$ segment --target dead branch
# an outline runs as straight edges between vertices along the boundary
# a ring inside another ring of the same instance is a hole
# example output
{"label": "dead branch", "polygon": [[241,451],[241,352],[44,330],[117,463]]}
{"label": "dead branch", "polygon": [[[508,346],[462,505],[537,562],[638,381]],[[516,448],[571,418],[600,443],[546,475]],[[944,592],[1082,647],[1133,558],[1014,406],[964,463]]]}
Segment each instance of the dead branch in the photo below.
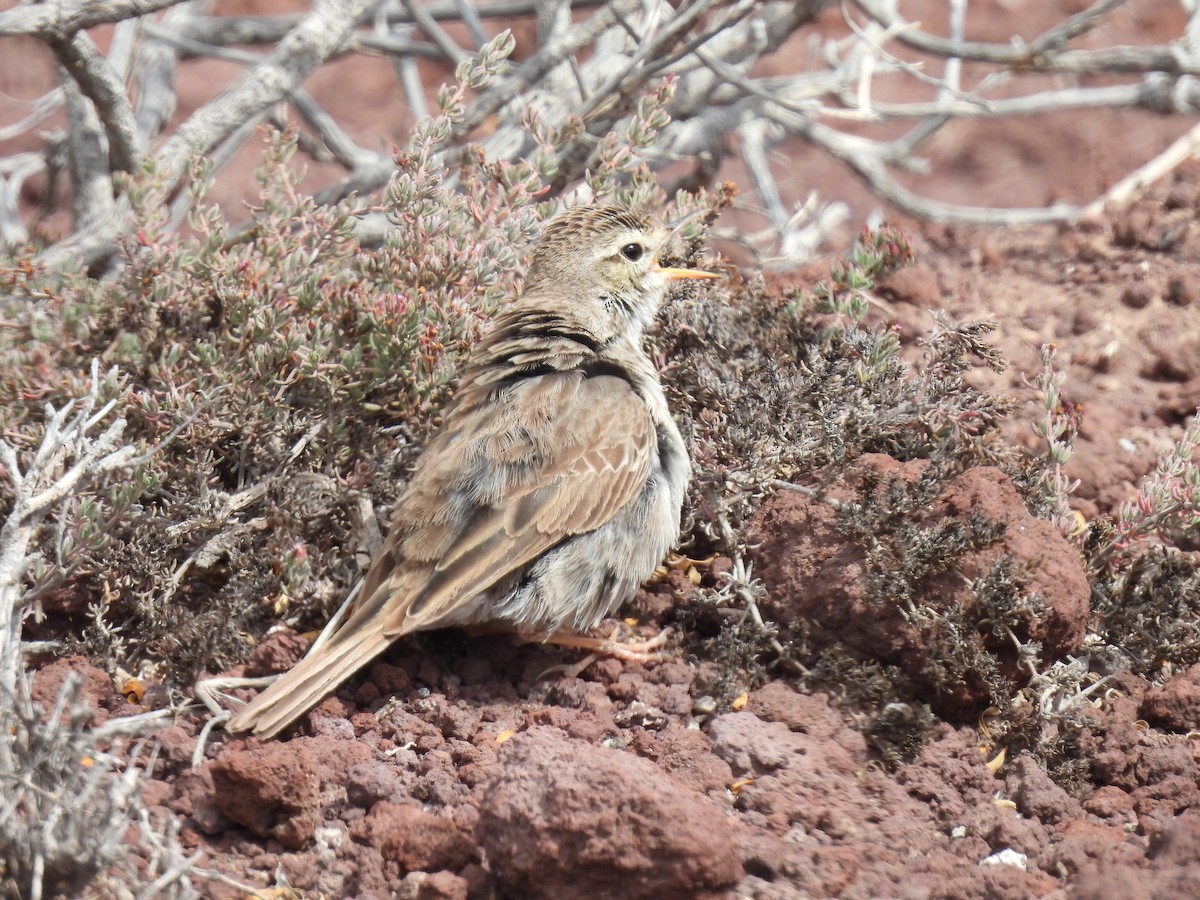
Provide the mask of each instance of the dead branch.
{"label": "dead branch", "polygon": [[23,35],[34,36],[49,40],[66,40],[84,29],[146,15],[180,3],[182,0],[109,0],[99,3],[88,0],[74,0],[74,2],[60,2],[22,5],[0,13],[0,37]]}
{"label": "dead branch", "polygon": [[369,0],[347,0],[341,3],[326,0],[317,4],[313,12],[285,37],[275,50],[212,101],[193,114],[154,155],[168,186],[176,186],[182,178],[189,160],[196,155],[204,155],[249,118],[286,98],[297,85],[344,42],[359,15],[369,6]]}
{"label": "dead branch", "polygon": [[193,21],[201,17],[201,4],[189,3],[169,10],[162,18],[161,30],[153,23],[145,19],[139,21],[142,38],[137,49],[131,73],[138,99],[135,114],[138,137],[143,147],[160,134],[174,114],[176,107],[176,95],[173,85],[179,53],[173,43],[158,38],[158,33],[184,32]]}
{"label": "dead branch", "polygon": [[[276,49],[212,101],[193,113],[153,155],[157,173],[169,190],[178,187],[193,157],[206,154],[245,124],[288,96],[297,85],[344,42],[358,17],[369,6],[369,0],[348,0],[344,4],[324,0],[284,38]],[[118,235],[123,231],[128,217],[128,208],[122,205],[114,214],[99,216],[90,227],[81,229],[43,254],[42,259],[52,269],[72,260],[88,264],[113,252]]]}
{"label": "dead branch", "polygon": [[91,391],[85,398],[57,409],[46,406],[46,423],[41,443],[30,462],[23,467],[12,444],[0,439],[0,461],[14,490],[11,509],[0,528],[0,691],[7,697],[14,696],[21,667],[20,638],[23,613],[23,579],[29,563],[29,550],[45,517],[89,480],[129,466],[137,456],[135,447],[121,443],[126,421],[119,417],[97,436],[91,433],[112,411],[117,402],[101,403],[101,394],[116,375],[111,372],[101,378],[98,362],[93,361]]}
{"label": "dead branch", "polygon": [[412,17],[413,22],[435,43],[449,63],[456,64],[468,58],[470,54],[457,45],[453,40],[437,22],[416,0],[403,0],[404,6]]}
{"label": "dead branch", "polygon": [[14,246],[28,241],[28,232],[20,216],[19,201],[22,185],[26,179],[45,168],[44,160],[40,154],[29,152],[19,154],[0,161],[0,245]]}
{"label": "dead branch", "polygon": [[1143,74],[1149,72],[1161,72],[1175,76],[1200,74],[1200,60],[1179,46],[1154,47],[1117,46],[1092,51],[1064,49],[1066,42],[1092,29],[1103,17],[1126,0],[1103,0],[1027,44],[1019,43],[998,44],[953,40],[932,35],[920,29],[919,25],[906,20],[880,0],[852,0],[867,16],[894,34],[898,41],[914,50],[937,57],[969,60],[1020,71],[1069,74]]}
{"label": "dead branch", "polygon": [[75,227],[80,232],[96,226],[109,215],[113,208],[113,188],[109,171],[109,160],[102,126],[93,105],[87,100],[77,83],[63,69],[63,87],[69,124],[67,135],[68,158],[74,190],[72,194],[72,208]]}
{"label": "dead branch", "polygon": [[[270,16],[228,16],[199,18],[189,26],[186,37],[211,46],[242,46],[275,44],[298,24],[302,17],[292,13]],[[541,5],[540,0],[495,0],[474,5],[474,12],[480,20],[503,20],[533,16]],[[465,19],[459,0],[436,0],[423,8],[432,20],[439,22]],[[385,5],[377,14],[385,26],[415,25],[415,21],[408,9],[401,6]],[[607,0],[571,0],[560,4],[574,10],[585,10],[604,5]],[[373,14],[367,12],[356,24],[363,27],[375,24]],[[474,35],[477,42],[482,35]]]}
{"label": "dead branch", "polygon": [[122,81],[107,59],[102,55],[88,36],[80,31],[67,38],[48,40],[49,44],[59,63],[77,84],[80,90],[92,103],[104,127],[108,145],[109,168],[113,171],[133,172],[141,157],[137,124]]}
{"label": "dead branch", "polygon": [[[844,163],[880,197],[912,215],[980,224],[1009,224],[1071,220],[1101,201],[1027,209],[997,209],[931,201],[898,183],[896,172],[928,168],[918,154],[931,138],[960,121],[1104,108],[1184,116],[1200,109],[1196,15],[1177,41],[1159,47],[1109,45],[1081,50],[1074,43],[1104,25],[1123,0],[1100,0],[1027,42],[966,41],[969,6],[953,0],[948,36],[933,35],[900,15],[888,0],[841,0],[851,37],[819,44],[814,33],[809,59],[790,67],[796,75],[756,75],[758,64],[794,40],[830,1],[692,0],[678,4],[637,0],[585,0],[556,4],[530,0],[319,3],[306,15],[212,17],[192,3],[153,19],[146,15],[173,5],[162,0],[100,4],[69,2],[0,12],[0,34],[34,34],[51,46],[78,94],[48,93],[9,134],[30,130],[67,97],[72,131],[68,138],[76,232],[42,254],[47,265],[91,265],[112,254],[118,236],[129,227],[127,206],[110,183],[116,171],[138,171],[147,160],[173,193],[171,222],[183,222],[191,196],[177,190],[196,156],[208,157],[215,172],[264,120],[284,124],[280,104],[287,101],[311,131],[300,138],[301,151],[344,167],[346,177],[315,197],[325,204],[383,188],[396,171],[391,155],[351,135],[337,115],[298,87],[305,76],[334,56],[357,53],[387,56],[413,117],[421,118],[434,85],[422,81],[417,58],[456,64],[468,57],[443,25],[462,21],[476,48],[486,39],[484,23],[515,16],[538,17],[538,44],[527,58],[480,91],[451,135],[454,149],[486,130],[482,145],[489,160],[513,159],[532,152],[536,143],[521,122],[525,109],[534,108],[551,131],[581,120],[585,132],[559,155],[549,190],[564,194],[597,164],[600,137],[618,128],[663,75],[678,77],[668,124],[646,156],[657,168],[686,163],[680,185],[714,184],[731,152],[741,153],[754,189],[740,201],[746,207],[754,197],[769,229],[747,232],[778,247],[812,246],[811,224],[837,218],[810,198],[797,205],[774,182],[779,151],[788,141],[805,140]],[[241,78],[147,151],[174,111],[173,73],[178,60],[197,55],[233,61],[247,67]],[[0,236],[9,245],[29,235],[15,202],[21,183],[40,168],[26,160],[0,169]],[[115,55],[105,60],[82,28],[136,18],[140,39],[128,73]],[[883,80],[913,79],[930,88],[932,98],[911,102],[875,99]],[[1029,91],[1010,90],[1026,74],[1110,76],[1102,85],[1033,82]],[[1177,146],[1123,184],[1122,196],[1191,153]],[[852,129],[863,122],[885,127],[885,137],[866,138]],[[964,60],[985,70],[965,84]],[[940,75],[925,68],[932,59],[942,67]],[[363,218],[364,232],[382,225]]]}

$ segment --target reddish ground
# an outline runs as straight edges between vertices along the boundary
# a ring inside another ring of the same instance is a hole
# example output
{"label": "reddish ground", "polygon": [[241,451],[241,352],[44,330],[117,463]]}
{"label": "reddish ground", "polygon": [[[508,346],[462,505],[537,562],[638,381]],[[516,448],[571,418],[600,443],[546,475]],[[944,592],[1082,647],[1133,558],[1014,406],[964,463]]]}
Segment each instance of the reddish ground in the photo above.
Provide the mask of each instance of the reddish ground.
{"label": "reddish ground", "polygon": [[[189,765],[202,719],[189,717],[158,734],[164,749],[144,796],[154,815],[179,817],[187,847],[203,851],[203,865],[252,885],[289,884],[306,896],[519,897],[1071,897],[1075,898],[1187,896],[1200,880],[1200,665],[1156,687],[1124,674],[1086,703],[1078,752],[1091,768],[1077,796],[1056,785],[1032,757],[1015,753],[989,769],[994,749],[981,722],[943,726],[913,761],[890,773],[875,761],[856,725],[859,711],[827,695],[798,693],[781,674],[726,711],[713,709],[719,666],[695,655],[645,667],[603,660],[576,677],[538,676],[572,656],[561,650],[451,634],[407,641],[308,717],[291,740],[266,744],[216,737],[197,771]],[[890,282],[879,315],[913,330],[929,307],[998,318],[998,343],[1014,363],[1009,385],[1027,396],[1040,342],[1055,339],[1068,374],[1066,392],[1087,409],[1072,472],[1082,479],[1076,506],[1089,517],[1128,496],[1200,396],[1193,273],[1197,260],[1197,169],[1187,169],[1138,204],[1093,227],[997,235],[930,227],[916,237],[918,264]],[[781,621],[797,609],[825,627],[823,596],[851,597],[853,577],[835,566],[814,577],[812,566],[837,557],[838,539],[798,497],[778,495],[751,524],[759,570],[771,591],[763,609]],[[1042,589],[1055,597],[1042,639],[1079,642],[1088,600],[1076,552],[1049,528],[1027,548],[1005,544],[1051,573]],[[931,514],[970,507],[1022,534],[1035,525],[1001,475],[976,470],[951,485]],[[651,624],[663,621],[681,579],[642,593],[633,612]],[[836,621],[840,640],[882,645],[881,623],[849,615]],[[303,643],[281,636],[264,643],[250,667],[288,665]],[[204,882],[205,896],[239,896],[228,884]],[[78,661],[52,665],[37,676],[50,689],[57,671]],[[96,697],[101,709],[120,705],[115,697]],[[109,690],[93,669],[93,691]]]}

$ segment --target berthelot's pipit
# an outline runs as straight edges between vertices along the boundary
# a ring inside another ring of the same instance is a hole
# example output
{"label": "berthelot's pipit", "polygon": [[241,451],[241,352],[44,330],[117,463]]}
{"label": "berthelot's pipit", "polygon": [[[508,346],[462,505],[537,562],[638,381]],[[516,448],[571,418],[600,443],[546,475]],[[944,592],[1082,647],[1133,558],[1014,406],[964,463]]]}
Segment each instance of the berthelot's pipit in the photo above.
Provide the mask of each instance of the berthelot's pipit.
{"label": "berthelot's pipit", "polygon": [[688,453],[669,411],[656,369],[642,347],[643,331],[658,313],[670,280],[718,277],[706,272],[659,267],[657,259],[667,234],[627,207],[573,208],[550,221],[534,254],[522,295],[496,316],[489,334],[475,347],[441,429],[429,442],[397,507],[386,543],[373,562],[347,619],[292,669],[231,718],[226,728],[267,738],[277,734],[406,633],[448,626],[497,626],[540,640],[605,650],[604,641],[586,635],[632,595],[678,538],[681,507],[690,471]]}

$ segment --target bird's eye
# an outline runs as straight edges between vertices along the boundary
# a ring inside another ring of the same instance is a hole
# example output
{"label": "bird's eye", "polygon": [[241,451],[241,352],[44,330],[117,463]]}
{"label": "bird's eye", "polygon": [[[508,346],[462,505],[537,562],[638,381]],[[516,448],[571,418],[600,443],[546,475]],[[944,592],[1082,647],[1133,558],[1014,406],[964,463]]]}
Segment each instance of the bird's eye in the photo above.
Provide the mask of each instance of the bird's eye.
{"label": "bird's eye", "polygon": [[620,248],[620,254],[628,260],[632,262],[636,262],[641,259],[645,252],[645,248],[640,243],[629,243]]}

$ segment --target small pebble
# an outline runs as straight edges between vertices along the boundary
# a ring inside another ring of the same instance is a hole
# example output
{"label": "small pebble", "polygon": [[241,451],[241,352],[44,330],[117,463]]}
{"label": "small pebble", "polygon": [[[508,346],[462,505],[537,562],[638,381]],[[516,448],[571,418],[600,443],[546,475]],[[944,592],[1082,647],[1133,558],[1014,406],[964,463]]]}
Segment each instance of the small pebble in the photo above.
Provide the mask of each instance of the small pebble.
{"label": "small pebble", "polygon": [[695,699],[692,706],[692,712],[697,715],[711,715],[715,713],[717,709],[717,700],[713,697],[706,694]]}

